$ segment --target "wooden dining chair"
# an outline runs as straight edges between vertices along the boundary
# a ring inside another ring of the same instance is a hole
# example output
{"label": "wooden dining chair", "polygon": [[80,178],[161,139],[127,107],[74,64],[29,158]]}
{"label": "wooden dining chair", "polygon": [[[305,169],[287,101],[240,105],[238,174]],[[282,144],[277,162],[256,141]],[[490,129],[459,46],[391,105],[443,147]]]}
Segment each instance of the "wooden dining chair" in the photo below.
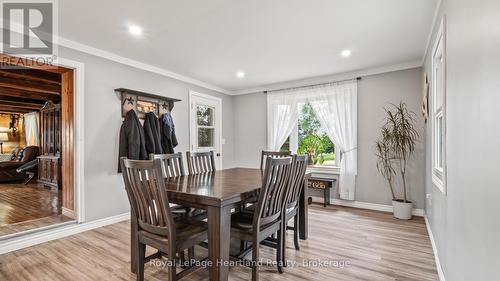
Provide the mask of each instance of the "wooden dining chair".
{"label": "wooden dining chair", "polygon": [[[171,210],[162,173],[160,160],[131,160],[122,157],[120,162],[125,186],[131,207],[133,224],[137,225],[135,249],[136,256],[132,262],[136,262],[137,280],[144,280],[144,263],[152,258],[164,256],[169,260],[167,264],[170,281],[177,280],[197,269],[194,265],[176,274],[176,254],[206,240],[208,236],[206,223],[202,221],[190,221],[185,217],[174,217]],[[157,249],[159,254],[147,257],[145,255],[145,249],[146,245]]]}
{"label": "wooden dining chair", "polygon": [[187,158],[188,168],[189,174],[197,174],[216,171],[214,155],[214,151],[204,152],[190,152],[186,152]]}
{"label": "wooden dining chair", "polygon": [[[292,159],[292,167],[287,191],[284,199],[285,203],[283,207],[283,214],[282,226],[283,232],[282,239],[283,251],[282,258],[284,262],[286,266],[285,252],[286,246],[286,230],[293,230],[294,244],[296,250],[300,249],[299,241],[298,220],[298,214],[300,194],[305,187],[305,179],[308,160],[308,155],[294,155]],[[294,220],[293,227],[289,227],[288,222],[293,218]]]}
{"label": "wooden dining chair", "polygon": [[185,175],[184,164],[183,166],[182,152],[171,154],[150,154],[149,157],[150,160],[155,160],[157,159],[161,161],[161,166],[163,177],[166,178],[177,177]]}
{"label": "wooden dining chair", "polygon": [[[150,154],[149,157],[150,160],[159,160],[161,164],[161,168],[162,174],[164,179],[177,177],[186,175],[185,174],[183,163],[182,154],[180,151],[179,153],[169,154]],[[170,204],[171,209],[174,214],[187,214],[189,211],[191,209],[180,205],[174,204]]]}
{"label": "wooden dining chair", "polygon": [[[266,167],[261,188],[254,212],[239,212],[232,215],[231,230],[231,237],[243,241],[251,242],[252,260],[252,281],[258,280],[259,244],[274,233],[278,233],[276,256],[278,271],[283,273],[282,262],[282,247],[281,242],[282,232],[282,222],[284,199],[291,170],[291,163],[292,159],[290,157],[282,158],[272,158],[268,157],[266,161]],[[250,249],[250,248],[244,250],[237,256],[242,259]]]}
{"label": "wooden dining chair", "polygon": [[289,151],[278,151],[280,152],[272,151],[266,151],[262,150],[261,157],[260,166],[260,170],[264,171],[266,162],[266,159],[270,157],[273,158],[279,158],[291,156]]}

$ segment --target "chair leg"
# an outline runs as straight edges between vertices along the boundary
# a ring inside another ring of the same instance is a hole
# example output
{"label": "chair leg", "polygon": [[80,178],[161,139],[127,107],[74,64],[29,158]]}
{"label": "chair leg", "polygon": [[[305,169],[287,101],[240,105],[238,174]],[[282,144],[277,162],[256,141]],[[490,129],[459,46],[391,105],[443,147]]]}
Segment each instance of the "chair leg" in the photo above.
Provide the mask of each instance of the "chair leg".
{"label": "chair leg", "polygon": [[259,260],[259,243],[255,241],[253,241],[252,244],[252,281],[258,281],[259,279],[259,264],[258,266]]}
{"label": "chair leg", "polygon": [[294,230],[293,228],[294,236],[294,242],[295,248],[296,250],[300,250],[299,239],[299,234],[298,223],[299,225],[298,218],[299,220],[298,215],[297,213],[294,217]]}
{"label": "chair leg", "polygon": [[137,253],[138,255],[136,269],[137,269],[136,274],[137,281],[142,281],[144,280],[144,276],[145,250],[145,244],[143,244],[139,242],[138,241],[136,245],[137,249]]}
{"label": "chair leg", "polygon": [[181,267],[183,267],[184,269],[186,262],[185,251],[183,250],[178,253],[180,258]]}
{"label": "chair leg", "polygon": [[[176,254],[174,250],[173,249],[169,252],[168,256],[169,256],[168,264],[167,262],[169,281],[175,281],[177,280],[176,271]],[[183,256],[183,253],[182,254]]]}
{"label": "chair leg", "polygon": [[288,222],[284,220],[282,226],[282,234],[283,232],[282,239],[282,253],[283,267],[285,267],[287,266],[285,254],[286,250],[286,240],[287,232]]}
{"label": "chair leg", "polygon": [[188,249],[188,263],[190,267],[192,263],[195,259],[195,253],[194,246],[193,246]]}
{"label": "chair leg", "polygon": [[242,253],[246,248],[246,241],[242,240],[240,240],[240,253]]}
{"label": "chair leg", "polygon": [[277,239],[276,258],[278,271],[281,275],[283,272],[283,259],[282,261],[283,247],[282,241],[283,233],[283,228],[281,227],[278,231],[277,235]]}

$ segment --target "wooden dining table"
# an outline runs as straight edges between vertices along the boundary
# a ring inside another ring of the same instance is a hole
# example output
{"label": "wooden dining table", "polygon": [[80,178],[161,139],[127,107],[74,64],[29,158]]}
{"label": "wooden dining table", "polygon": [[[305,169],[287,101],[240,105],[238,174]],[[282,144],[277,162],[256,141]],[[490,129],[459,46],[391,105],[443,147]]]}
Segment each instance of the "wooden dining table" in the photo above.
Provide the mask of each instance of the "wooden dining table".
{"label": "wooden dining table", "polygon": [[[167,194],[170,202],[192,208],[203,209],[207,211],[208,233],[208,256],[209,280],[228,280],[229,267],[226,265],[229,261],[231,225],[231,212],[246,202],[256,199],[262,184],[262,173],[261,169],[239,168],[232,168],[214,172],[170,178],[166,179]],[[307,239],[307,188],[303,188],[300,198],[299,215],[299,231],[301,240]],[[132,246],[136,236],[137,226],[132,218],[131,223],[131,234]],[[135,249],[131,246],[131,270],[135,273]]]}

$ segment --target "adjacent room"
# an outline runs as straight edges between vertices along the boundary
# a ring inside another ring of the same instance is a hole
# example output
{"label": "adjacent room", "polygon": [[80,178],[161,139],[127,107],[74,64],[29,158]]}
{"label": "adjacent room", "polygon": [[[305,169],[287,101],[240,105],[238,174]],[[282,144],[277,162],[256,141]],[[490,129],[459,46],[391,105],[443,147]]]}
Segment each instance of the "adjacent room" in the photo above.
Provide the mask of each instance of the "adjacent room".
{"label": "adjacent room", "polygon": [[488,0],[274,0],[146,1],[104,0],[1,1],[0,98],[0,280],[208,280],[212,281],[249,280],[491,281],[500,279],[500,223],[494,217],[500,192],[498,111],[500,80],[500,1]]}
{"label": "adjacent room", "polygon": [[5,239],[20,232],[25,233],[38,229],[60,224],[72,220],[69,216],[62,214],[61,153],[62,146],[61,83],[61,76],[57,73],[50,72],[11,65],[11,70],[6,65],[0,72],[0,181],[0,239]]}

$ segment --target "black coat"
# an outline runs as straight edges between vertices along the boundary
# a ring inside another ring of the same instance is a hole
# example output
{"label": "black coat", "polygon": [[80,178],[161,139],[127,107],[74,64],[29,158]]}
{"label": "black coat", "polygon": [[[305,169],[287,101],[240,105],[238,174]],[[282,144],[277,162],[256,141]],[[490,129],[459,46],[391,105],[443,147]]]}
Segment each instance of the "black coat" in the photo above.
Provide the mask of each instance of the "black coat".
{"label": "black coat", "polygon": [[166,113],[164,114],[163,114],[160,121],[161,123],[161,145],[164,153],[165,153],[169,154],[174,153],[174,149],[178,144],[178,143],[175,132],[175,125],[174,125],[172,117],[170,113]]}
{"label": "black coat", "polygon": [[[131,110],[127,113],[120,130],[119,149],[119,157],[126,157],[130,159],[139,160],[147,160],[148,156],[145,145],[145,139],[144,132],[136,113],[134,110]],[[121,172],[120,162],[118,165],[118,172]]]}
{"label": "black coat", "polygon": [[150,112],[145,115],[145,120],[143,125],[145,136],[145,142],[146,150],[148,154],[162,154],[163,152],[162,147],[160,141],[160,124],[158,119],[153,112]]}

